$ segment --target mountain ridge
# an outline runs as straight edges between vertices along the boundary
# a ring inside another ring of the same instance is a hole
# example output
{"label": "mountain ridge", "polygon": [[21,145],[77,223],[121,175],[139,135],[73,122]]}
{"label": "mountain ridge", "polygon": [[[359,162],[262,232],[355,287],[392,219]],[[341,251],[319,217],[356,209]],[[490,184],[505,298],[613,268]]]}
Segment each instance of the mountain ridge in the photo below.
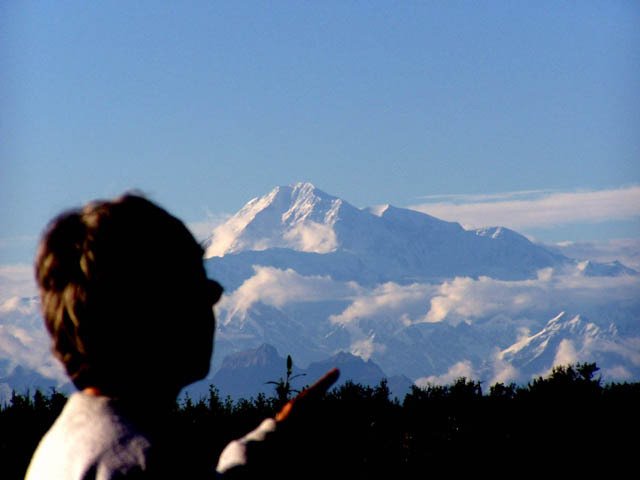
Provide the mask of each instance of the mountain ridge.
{"label": "mountain ridge", "polygon": [[[212,373],[218,372],[228,355],[253,349],[266,342],[305,365],[324,361],[342,351],[376,363],[387,375],[405,375],[413,380],[449,382],[456,375],[481,378],[485,382],[529,379],[550,369],[556,361],[598,361],[603,373],[623,379],[640,378],[640,275],[618,262],[599,263],[583,259],[579,261],[550,250],[505,227],[489,227],[473,230],[412,210],[386,205],[360,209],[307,183],[277,188],[263,196],[254,198],[212,234],[206,246],[209,253],[219,251],[223,256],[211,255],[204,261],[208,274],[222,283],[226,293],[216,308],[217,326]],[[12,382],[20,380],[11,372],[34,372],[61,383],[63,374],[49,353],[49,343],[40,319],[37,298],[17,298],[0,304],[0,377]],[[568,315],[550,323],[560,312]]]}
{"label": "mountain ridge", "polygon": [[[492,317],[462,318],[462,326],[453,329],[443,320],[451,317],[446,308],[442,314],[440,296],[460,288],[498,288],[504,290],[533,288],[545,302],[544,290],[550,288],[562,289],[564,284],[598,282],[597,278],[635,276],[637,272],[615,263],[580,262],[536,244],[514,230],[499,226],[467,230],[457,223],[444,221],[420,212],[388,205],[360,209],[307,183],[286,187],[278,187],[262,197],[257,197],[240,210],[232,224],[242,217],[246,227],[231,242],[235,249],[223,256],[211,256],[205,260],[208,272],[227,286],[231,296],[222,304],[220,337],[224,342],[223,353],[251,348],[251,342],[269,342],[307,363],[320,360],[340,350],[354,352],[365,359],[373,358],[392,374],[404,373],[415,379],[446,372],[446,365],[467,360],[474,364],[476,373],[487,372],[486,364],[506,361],[491,352],[505,350],[518,341],[518,329],[542,330],[549,319],[563,308],[564,299],[559,295],[555,314],[553,305],[537,307],[538,314],[524,313],[523,323],[494,321]],[[229,305],[246,295],[254,299],[248,308],[228,309]],[[223,225],[209,240],[209,247],[214,250],[222,232],[231,230]],[[529,293],[506,298],[505,302],[526,305]],[[338,292],[332,304],[328,304],[321,292],[332,287]],[[301,288],[307,282],[312,293],[290,296],[284,292]],[[244,220],[254,218],[257,210],[262,216],[257,228]],[[459,312],[468,315],[463,297],[452,297],[451,301],[462,302]],[[263,297],[276,288],[284,289],[277,299]],[[394,306],[398,313],[385,313],[387,298]],[[627,330],[634,336],[640,329],[633,327]],[[350,313],[365,310],[365,316]],[[630,310],[640,309],[634,302]],[[467,305],[479,302],[470,298]],[[332,248],[317,249],[320,244]],[[523,364],[525,372],[534,373]],[[393,301],[394,294],[403,300]]]}
{"label": "mountain ridge", "polygon": [[[229,256],[241,255],[255,264],[277,266],[289,263],[310,273],[323,274],[338,274],[344,262],[350,264],[350,272],[361,269],[363,283],[379,283],[392,280],[402,283],[425,280],[433,281],[458,276],[478,277],[482,275],[508,280],[530,278],[541,268],[575,265],[576,261],[535,244],[515,231],[502,227],[491,227],[467,231],[457,223],[444,221],[420,212],[388,205],[372,213],[372,209],[358,209],[342,199],[326,194],[309,183],[301,183],[286,187],[278,187],[262,197],[252,199],[237,214],[216,229],[205,243],[207,261],[212,265],[211,270],[224,272]],[[238,286],[238,280],[231,278],[231,285]]]}
{"label": "mountain ridge", "polygon": [[[274,346],[265,343],[256,348],[230,354],[223,359],[222,365],[211,377],[186,388],[190,396],[202,396],[207,394],[209,384],[213,384],[223,397],[230,396],[235,399],[255,397],[261,393],[270,396],[274,394],[274,387],[269,382],[282,380],[286,371],[286,361]],[[401,376],[390,377],[376,364],[370,360],[366,361],[347,352],[341,351],[332,356],[310,364],[305,368],[300,367],[297,363],[293,364],[292,375],[297,377],[292,383],[292,388],[299,390],[312,383],[332,368],[340,368],[341,375],[335,386],[339,386],[349,381],[368,386],[376,386],[383,380],[387,380],[392,394],[401,398],[408,392],[412,383],[408,378]]]}

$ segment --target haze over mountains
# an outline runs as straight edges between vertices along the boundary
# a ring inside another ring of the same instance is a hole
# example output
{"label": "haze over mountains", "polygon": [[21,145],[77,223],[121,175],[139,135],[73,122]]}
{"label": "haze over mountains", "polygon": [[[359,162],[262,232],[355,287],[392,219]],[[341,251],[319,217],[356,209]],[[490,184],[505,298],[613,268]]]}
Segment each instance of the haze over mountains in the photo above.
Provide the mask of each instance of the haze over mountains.
{"label": "haze over mountains", "polygon": [[[304,182],[291,186],[282,186],[247,203],[237,214],[215,229],[205,245],[207,272],[225,286],[226,293],[217,309],[218,327],[212,374],[224,378],[224,356],[250,350],[265,355],[264,344],[275,347],[280,355],[291,354],[297,365],[306,366],[344,352],[371,361],[388,376],[407,376],[415,382],[448,382],[462,375],[486,381],[526,381],[533,375],[545,374],[555,364],[596,360],[607,380],[640,379],[640,274],[618,262],[602,263],[575,260],[536,244],[516,232],[500,226],[473,230],[419,212],[387,205],[361,210]],[[29,352],[36,344],[31,327],[25,327],[24,317],[3,306],[0,330],[0,384],[18,363],[48,375]],[[274,378],[247,377],[261,383]],[[21,346],[15,346],[16,338],[22,338]]]}

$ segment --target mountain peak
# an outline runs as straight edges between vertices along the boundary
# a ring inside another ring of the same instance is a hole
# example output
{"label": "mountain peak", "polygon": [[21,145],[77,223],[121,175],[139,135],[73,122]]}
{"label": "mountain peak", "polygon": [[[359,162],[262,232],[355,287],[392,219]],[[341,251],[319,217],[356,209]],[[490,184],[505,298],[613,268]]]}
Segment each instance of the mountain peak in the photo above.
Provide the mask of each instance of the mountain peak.
{"label": "mountain peak", "polygon": [[315,191],[316,189],[315,185],[309,182],[297,182],[289,186],[292,188],[294,192],[298,192],[311,193]]}
{"label": "mountain peak", "polygon": [[566,313],[563,311],[561,311],[558,315],[547,322],[547,326],[550,326],[559,322],[566,316]]}
{"label": "mountain peak", "polygon": [[338,218],[338,214],[345,202],[318,189],[312,183],[302,182],[293,185],[276,187],[266,195],[252,199],[235,215],[214,230],[206,246],[206,257],[221,257],[227,254],[248,250],[259,251],[275,248],[287,248],[303,252],[318,253],[327,253],[337,249],[337,241],[333,226]]}
{"label": "mountain peak", "polygon": [[524,236],[512,230],[505,227],[499,226],[494,226],[492,227],[487,227],[476,229],[475,232],[476,235],[482,237],[487,237],[496,240],[500,239],[505,240],[512,240],[528,242],[530,241]]}
{"label": "mountain peak", "polygon": [[[301,182],[286,186],[278,186],[266,195],[253,199],[225,223],[216,228],[207,242],[206,258],[223,257],[229,254],[250,254],[255,262],[256,254],[265,262],[270,262],[265,257],[282,258],[284,249],[297,258],[302,254],[338,254],[321,259],[312,256],[314,263],[331,262],[332,258],[340,258],[339,265],[329,266],[329,272],[344,271],[346,258],[353,265],[362,266],[368,280],[380,282],[388,278],[399,278],[412,282],[419,278],[443,278],[449,276],[470,276],[487,275],[504,279],[533,277],[539,269],[568,263],[569,259],[533,244],[524,236],[503,227],[495,227],[472,231],[465,230],[458,223],[444,221],[417,211],[386,205],[365,209],[356,208],[345,201],[324,192],[310,182]],[[329,274],[326,268],[318,274]]]}
{"label": "mountain peak", "polygon": [[318,197],[327,196],[326,194],[315,187],[312,183],[306,182],[299,182],[291,185],[281,185],[276,187],[267,194],[253,200],[260,202],[260,206],[265,208],[274,205],[278,205],[289,204],[304,200],[308,200],[313,201],[313,199]]}
{"label": "mountain peak", "polygon": [[290,188],[289,196],[288,200],[289,204],[289,208],[282,216],[282,223],[288,224],[298,223],[308,218],[313,216],[312,220],[321,223],[327,223],[327,213],[335,208],[336,203],[339,206],[342,202],[341,200],[331,196],[320,190],[310,183],[298,183]]}
{"label": "mountain peak", "polygon": [[605,332],[597,325],[578,314],[573,316],[568,315],[563,311],[553,318],[538,332],[530,336],[523,338],[500,353],[501,358],[519,366],[530,364],[539,366],[555,364],[562,357],[560,353],[568,348],[581,350],[593,345],[597,340],[612,341],[617,333],[614,327]]}

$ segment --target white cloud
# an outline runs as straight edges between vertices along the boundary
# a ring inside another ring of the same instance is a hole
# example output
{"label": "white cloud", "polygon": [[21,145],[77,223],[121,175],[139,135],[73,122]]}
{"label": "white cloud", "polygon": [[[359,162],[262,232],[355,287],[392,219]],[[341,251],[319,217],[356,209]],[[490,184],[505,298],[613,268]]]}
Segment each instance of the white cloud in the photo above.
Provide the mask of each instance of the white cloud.
{"label": "white cloud", "polygon": [[210,236],[211,236],[214,230],[228,220],[231,216],[227,214],[215,214],[209,213],[204,220],[196,221],[187,223],[187,227],[198,241],[204,241]]}
{"label": "white cloud", "polygon": [[577,351],[572,341],[567,339],[563,339],[560,343],[557,350],[553,361],[552,366],[562,366],[566,365],[573,364],[579,361],[579,356]]}
{"label": "white cloud", "polygon": [[256,250],[264,250],[275,247],[284,248],[290,248],[295,250],[322,254],[332,252],[337,248],[338,242],[336,234],[331,225],[318,223],[310,220],[301,221],[283,232],[281,237],[271,238],[269,235],[262,237],[254,231],[252,235],[243,236],[243,231],[247,225],[247,217],[239,214],[209,232],[212,236],[211,244],[207,247],[206,257],[223,256],[228,253],[243,249]]}
{"label": "white cloud", "polygon": [[356,340],[352,342],[350,349],[350,353],[356,356],[360,357],[366,361],[370,359],[374,353],[383,353],[386,351],[386,347],[379,343],[375,342],[375,334],[371,334],[365,338],[361,338]]}
{"label": "white cloud", "polygon": [[246,226],[249,220],[245,218],[240,213],[235,215],[223,223],[214,228],[213,232],[211,232],[212,237],[212,241],[205,254],[207,258],[215,256],[222,256],[231,251],[239,234]]}
{"label": "white cloud", "polygon": [[220,307],[231,314],[246,311],[257,302],[278,308],[293,303],[315,301],[347,300],[351,303],[343,310],[328,316],[330,323],[343,326],[364,321],[382,322],[400,327],[419,322],[438,322],[445,321],[455,324],[501,315],[514,319],[524,316],[532,316],[546,321],[561,310],[581,312],[613,302],[633,301],[640,298],[640,278],[632,276],[606,277],[587,277],[576,268],[558,271],[549,268],[539,271],[537,278],[517,281],[498,280],[488,277],[473,278],[459,277],[438,285],[424,284],[401,285],[390,282],[368,289],[353,282],[338,282],[327,276],[303,276],[291,269],[283,270],[274,267],[254,266],[254,275],[243,283],[237,290],[223,297]]}
{"label": "white cloud", "polygon": [[524,281],[505,281],[497,280],[487,277],[481,277],[477,280],[466,277],[458,277],[453,280],[444,282],[438,287],[437,295],[432,298],[429,311],[424,318],[425,322],[433,323],[442,321],[446,319],[453,324],[489,315],[504,314],[525,310],[533,305],[537,296],[535,290],[541,288],[545,281],[528,280]]}
{"label": "white cloud", "polygon": [[358,297],[341,313],[330,317],[330,321],[335,324],[347,324],[362,318],[387,318],[400,319],[405,323],[412,323],[411,316],[415,318],[422,316],[427,311],[429,299],[434,291],[434,287],[426,284],[413,284],[405,286],[390,282],[378,286],[371,290],[366,291]]}
{"label": "white cloud", "polygon": [[291,247],[297,250],[322,254],[331,252],[335,250],[338,244],[336,235],[331,225],[327,225],[307,220],[307,221],[298,223],[292,228],[284,234],[284,240],[290,243]]}
{"label": "white cloud", "polygon": [[522,191],[504,192],[490,194],[444,194],[426,195],[419,198],[430,201],[439,200],[449,200],[450,202],[457,203],[482,202],[518,198],[529,198],[552,193],[552,191],[546,190],[526,190]]}
{"label": "white cloud", "polygon": [[35,296],[37,292],[34,276],[34,270],[32,265],[26,264],[14,264],[10,265],[0,265],[0,303],[12,297],[28,297]]}
{"label": "white cloud", "polygon": [[254,266],[254,275],[248,279],[236,290],[229,295],[224,296],[218,308],[228,311],[227,318],[231,318],[235,314],[245,312],[254,304],[258,302],[278,308],[282,308],[285,304],[313,301],[331,300],[344,298],[359,293],[359,287],[354,283],[337,282],[326,276],[303,276],[291,269],[283,270],[272,267]]}
{"label": "white cloud", "polygon": [[[447,220],[459,222],[466,226],[477,228],[492,225],[498,225],[518,229],[553,226],[576,223],[585,223],[637,219],[640,215],[640,186],[632,186],[615,189],[577,192],[517,192],[479,197],[471,197],[457,196],[456,200],[471,201],[475,203],[460,203],[452,201],[418,204],[410,208]],[[519,193],[536,194],[537,198],[512,200],[511,197],[517,197]]]}
{"label": "white cloud", "polygon": [[561,310],[584,312],[595,306],[600,306],[614,302],[634,301],[640,298],[640,278],[631,276],[609,277],[590,277],[581,274],[578,269],[555,272],[549,268],[541,271],[536,279],[517,281],[505,281],[484,277],[478,279],[460,278],[445,282],[438,287],[437,293],[431,300],[431,307],[423,320],[427,322],[449,321],[454,324],[464,321],[473,321],[479,318],[501,314],[513,317],[532,315],[540,318]]}
{"label": "white cloud", "polygon": [[462,377],[469,379],[477,378],[477,376],[471,361],[465,360],[452,365],[447,372],[441,375],[434,375],[420,378],[415,381],[415,384],[420,387],[425,387],[429,385],[449,385],[454,383],[458,379]]}
{"label": "white cloud", "polygon": [[492,377],[488,384],[490,386],[499,383],[508,384],[508,383],[517,381],[521,375],[519,371],[510,363],[502,359],[499,350],[496,350],[492,359]]}

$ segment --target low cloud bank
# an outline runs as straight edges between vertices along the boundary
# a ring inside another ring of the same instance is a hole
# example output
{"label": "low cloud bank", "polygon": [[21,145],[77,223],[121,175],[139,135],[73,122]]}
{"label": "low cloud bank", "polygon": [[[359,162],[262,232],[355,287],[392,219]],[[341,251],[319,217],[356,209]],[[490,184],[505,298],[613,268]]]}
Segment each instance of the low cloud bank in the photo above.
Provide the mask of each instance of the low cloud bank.
{"label": "low cloud bank", "polygon": [[[594,321],[603,332],[614,322],[626,331],[615,340],[562,340],[548,352],[550,366],[592,360],[599,355],[614,354],[628,366],[635,365],[640,368],[640,354],[633,355],[634,334],[640,338],[640,329],[634,315],[640,312],[640,276],[601,277],[587,276],[576,266],[557,271],[551,268],[541,269],[535,279],[512,281],[499,280],[488,277],[471,278],[459,277],[436,284],[417,283],[406,285],[389,282],[368,288],[353,282],[338,282],[327,276],[303,276],[291,269],[283,270],[271,267],[254,266],[254,275],[227,296],[220,305],[224,325],[232,326],[236,321],[241,323],[252,307],[260,303],[279,309],[294,318],[301,302],[319,302],[327,316],[318,319],[324,332],[337,331],[343,332],[341,347],[363,358],[380,362],[393,361],[395,354],[389,349],[398,348],[398,342],[408,341],[404,333],[408,329],[426,324],[443,324],[455,329],[463,323],[490,337],[495,334],[495,347],[493,353],[487,353],[481,363],[463,358],[453,361],[447,371],[422,378],[423,383],[446,383],[460,376],[472,377],[481,373],[484,380],[494,383],[522,380],[526,372],[500,354],[503,349],[532,337],[545,328],[546,323],[563,311],[582,316],[586,324]],[[609,365],[611,374],[628,375],[628,369],[623,365]],[[547,370],[533,372],[544,375]],[[418,348],[413,344],[406,348]]]}
{"label": "low cloud bank", "polygon": [[640,299],[640,278],[631,276],[609,277],[594,277],[584,276],[577,268],[559,272],[549,269],[540,270],[536,279],[517,281],[504,281],[482,276],[478,279],[460,278],[445,282],[437,288],[437,293],[431,300],[430,307],[424,319],[428,322],[448,321],[455,324],[463,321],[472,322],[477,319],[497,315],[506,315],[512,318],[532,316],[537,317],[554,314],[560,311],[587,312],[608,304]]}
{"label": "low cloud bank", "polygon": [[327,276],[302,276],[292,269],[284,270],[272,267],[260,266],[254,266],[254,275],[245,281],[240,287],[230,294],[224,297],[220,304],[220,309],[226,310],[230,316],[240,313],[244,314],[255,304],[259,302],[273,307],[280,308],[292,303],[315,302],[348,298],[360,292],[361,288],[353,282],[337,282]]}
{"label": "low cloud bank", "polygon": [[[579,316],[605,330],[614,322],[621,330],[620,341],[604,340],[592,343],[576,343],[573,339],[562,340],[553,352],[555,365],[590,360],[596,354],[610,354],[622,360],[606,366],[607,374],[628,378],[640,369],[640,328],[637,318],[640,311],[640,276],[587,277],[577,266],[561,270],[545,269],[539,271],[535,279],[507,281],[484,277],[477,278],[459,277],[435,284],[418,283],[403,285],[392,282],[366,287],[354,282],[337,281],[329,276],[302,275],[294,270],[255,265],[251,276],[234,291],[225,294],[217,309],[222,329],[240,325],[256,305],[261,304],[283,311],[283,318],[295,318],[303,308],[317,312],[313,318],[319,346],[324,341],[321,335],[332,333],[332,347],[347,350],[365,359],[396,361],[396,348],[419,348],[405,343],[420,340],[433,325],[449,326],[452,330],[468,325],[478,329],[491,328],[497,339],[485,349],[483,365],[463,357],[451,358],[449,366],[439,367],[436,374],[423,377],[423,382],[446,383],[460,376],[471,377],[482,370],[485,379],[495,382],[507,382],[520,377],[519,367],[500,356],[500,352],[521,339],[527,339],[543,329],[548,321],[563,311]],[[26,298],[35,292],[30,265],[0,266],[0,291],[7,296],[0,311],[0,358],[7,358],[53,376],[47,338],[41,326],[26,320],[36,314],[19,311],[21,303],[7,298],[14,293]],[[415,359],[414,351],[405,353]],[[486,354],[495,346],[495,352]]]}
{"label": "low cloud bank", "polygon": [[348,301],[348,306],[343,310],[330,315],[327,320],[332,324],[343,326],[364,321],[394,322],[399,327],[424,322],[429,323],[448,322],[455,326],[461,322],[469,323],[499,315],[514,319],[522,317],[533,317],[548,320],[561,311],[584,313],[597,310],[610,304],[624,304],[640,300],[640,276],[598,277],[584,275],[578,267],[557,271],[550,268],[539,270],[537,278],[517,281],[498,280],[488,277],[458,277],[439,284],[418,284],[402,285],[391,282],[368,288],[353,282],[338,282],[327,276],[304,276],[291,269],[282,270],[274,267],[255,266],[253,276],[245,281],[238,289],[224,297],[220,307],[230,313],[245,312],[258,302],[278,308],[301,302]]}

